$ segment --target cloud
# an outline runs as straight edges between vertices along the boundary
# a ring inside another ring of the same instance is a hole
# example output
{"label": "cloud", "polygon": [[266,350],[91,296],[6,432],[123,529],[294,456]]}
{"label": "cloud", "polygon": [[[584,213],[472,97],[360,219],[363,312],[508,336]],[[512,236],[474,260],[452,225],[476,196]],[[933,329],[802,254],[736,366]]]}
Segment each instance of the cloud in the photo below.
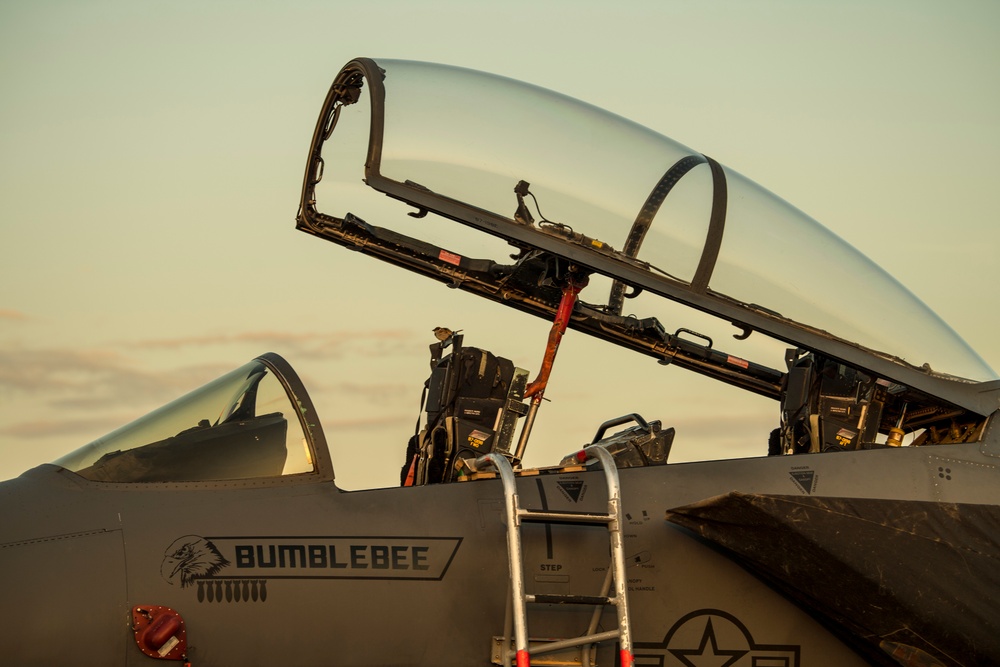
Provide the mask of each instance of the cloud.
{"label": "cloud", "polygon": [[81,434],[93,434],[98,435],[109,432],[121,425],[132,420],[135,416],[123,417],[106,416],[102,417],[52,420],[27,421],[15,423],[0,429],[0,435],[26,439],[62,436],[77,436]]}
{"label": "cloud", "polygon": [[[35,348],[10,342],[0,353],[0,396],[13,394],[44,395],[55,408],[92,408],[110,400],[132,403],[149,399],[170,399],[230,370],[230,366],[205,364],[183,366],[168,370],[147,368],[149,351],[229,347],[240,344],[252,345],[256,353],[266,350],[278,350],[301,359],[323,360],[350,357],[383,357],[410,353],[423,345],[416,335],[407,330],[382,330],[378,331],[340,331],[325,333],[308,333],[271,331],[116,342],[114,349],[98,347],[73,349],[59,348]],[[380,386],[345,385],[332,390],[366,395],[373,398],[386,393],[397,395],[404,390],[401,386],[384,385]],[[0,311],[0,317],[11,319],[23,316],[13,311]]]}
{"label": "cloud", "polygon": [[48,390],[59,390],[77,387],[92,381],[123,372],[124,359],[115,352],[100,350],[22,349],[14,347],[0,350],[0,387],[12,388],[30,392]]}
{"label": "cloud", "polygon": [[31,440],[40,447],[47,441],[69,443],[58,448],[57,452],[68,451],[141,416],[231,369],[229,365],[191,364],[168,370],[153,369],[147,365],[148,359],[130,356],[119,351],[100,348],[61,349],[57,348],[32,348],[8,341],[0,352],[0,440]]}
{"label": "cloud", "polygon": [[228,365],[196,364],[165,370],[154,370],[144,366],[144,359],[137,359],[114,351],[96,348],[75,350],[55,349],[27,349],[12,346],[0,351],[0,395],[12,410],[15,402],[22,404],[17,409],[35,413],[45,410],[50,414],[74,418],[77,411],[101,412],[113,407],[136,406],[133,418],[189,391],[231,369]]}
{"label": "cloud", "polygon": [[[235,364],[204,362],[211,359],[216,348],[244,344],[255,347],[251,354],[274,348],[295,357],[317,360],[364,357],[390,358],[425,350],[425,341],[414,332],[403,330],[381,330],[377,331],[293,332],[270,331],[143,340],[74,348],[34,347],[27,341],[6,341],[0,352],[0,440],[73,441],[73,447],[115,429],[231,370]],[[392,376],[382,379],[340,376],[339,380],[306,387],[314,394],[326,394],[326,404],[348,397],[353,407],[344,420],[328,424],[329,428],[357,432],[373,432],[386,429],[405,432],[412,430],[414,415],[394,410],[387,404],[412,403],[415,412],[421,383],[394,382]],[[377,416],[370,417],[356,409],[379,405]],[[0,311],[1,318],[14,319],[20,315],[10,311]],[[173,368],[163,363],[175,358],[183,363]],[[218,356],[230,359],[235,355],[230,348]]]}
{"label": "cloud", "polygon": [[342,383],[324,386],[314,384],[306,385],[309,392],[316,395],[327,393],[355,397],[370,403],[381,404],[388,400],[411,397],[415,404],[420,395],[421,387],[420,383],[400,383],[363,384],[359,383]]}
{"label": "cloud", "polygon": [[331,332],[286,332],[278,331],[207,335],[164,339],[153,339],[124,343],[130,347],[144,349],[177,349],[195,347],[227,346],[237,344],[255,345],[258,349],[279,350],[302,358],[321,359],[342,358],[348,354],[363,356],[386,356],[398,353],[408,353],[419,343],[415,333],[405,330],[376,330],[372,331],[346,330]]}
{"label": "cloud", "polygon": [[411,416],[401,416],[392,416],[347,420],[338,420],[325,423],[324,428],[328,435],[343,430],[352,430],[375,431],[390,428],[395,430],[402,426],[408,427],[410,431],[403,431],[412,435],[412,429],[415,419]]}

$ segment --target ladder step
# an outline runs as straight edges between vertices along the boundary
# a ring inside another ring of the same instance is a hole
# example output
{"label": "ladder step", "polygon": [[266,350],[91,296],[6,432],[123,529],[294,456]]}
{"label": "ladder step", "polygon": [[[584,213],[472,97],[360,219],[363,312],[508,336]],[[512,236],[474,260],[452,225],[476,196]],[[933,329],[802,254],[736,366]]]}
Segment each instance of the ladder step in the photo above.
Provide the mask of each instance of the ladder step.
{"label": "ladder step", "polygon": [[606,641],[612,639],[618,638],[622,635],[619,629],[562,640],[549,640],[545,642],[537,642],[530,645],[529,650],[529,655],[541,655],[547,653],[554,652],[569,648]]}
{"label": "ladder step", "polygon": [[530,602],[546,604],[568,604],[591,605],[611,605],[616,603],[613,597],[604,596],[570,595],[568,594],[529,594],[525,595],[525,602]]}
{"label": "ladder step", "polygon": [[520,509],[516,512],[520,518],[525,521],[536,521],[543,522],[550,521],[576,523],[603,524],[609,524],[616,520],[616,517],[608,514],[604,514],[580,512],[555,512],[540,510],[528,510]]}
{"label": "ladder step", "polygon": [[[621,665],[634,665],[623,540],[620,482],[613,455],[601,444],[593,444],[583,450],[584,456],[574,455],[582,464],[588,458],[599,459],[608,489],[608,513],[572,512],[556,512],[545,510],[527,510],[520,508],[515,475],[508,459],[499,452],[491,452],[477,458],[471,469],[480,470],[491,465],[500,476],[503,487],[506,521],[508,562],[511,601],[508,607],[505,634],[503,638],[494,638],[493,664],[509,667],[514,661],[519,666],[531,664],[531,655],[550,653],[618,638]],[[523,521],[600,525],[606,528],[610,542],[611,560],[599,596],[544,594],[526,594],[524,584],[524,567],[520,528]],[[607,605],[615,606],[618,624],[617,630],[531,645],[528,639],[527,603],[594,605],[590,631],[594,631],[603,611],[600,607]],[[563,656],[553,655],[550,665],[579,665],[585,655],[581,653],[580,660],[566,661]],[[606,595],[614,582],[614,595]],[[513,648],[508,642],[513,629]]]}

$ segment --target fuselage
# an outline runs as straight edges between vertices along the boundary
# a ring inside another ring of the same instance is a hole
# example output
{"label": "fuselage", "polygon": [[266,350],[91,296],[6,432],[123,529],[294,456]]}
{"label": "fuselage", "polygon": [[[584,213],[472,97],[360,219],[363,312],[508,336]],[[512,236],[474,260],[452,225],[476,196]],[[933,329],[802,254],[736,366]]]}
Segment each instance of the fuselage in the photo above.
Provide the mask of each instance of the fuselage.
{"label": "fuselage", "polygon": [[[0,569],[6,579],[0,614],[5,620],[0,643],[12,664],[53,664],[73,650],[75,665],[147,664],[128,627],[134,605],[161,605],[177,610],[185,620],[192,663],[202,665],[259,665],[490,664],[494,637],[503,637],[508,574],[502,490],[495,480],[342,493],[331,480],[300,478],[283,483],[247,482],[112,484],[88,481],[57,466],[45,465],[0,485]],[[999,505],[996,432],[992,428],[981,443],[665,465],[621,470],[627,572],[637,664],[683,664],[671,660],[705,651],[746,651],[749,657],[790,660],[780,664],[843,665],[867,663],[825,626],[709,544],[664,519],[668,510],[732,492],[781,496],[891,499],[919,502]],[[524,570],[528,592],[596,594],[609,564],[606,532],[600,528],[564,525],[524,525]],[[607,499],[601,473],[544,471],[517,481],[523,507],[598,512]],[[531,637],[565,637],[584,632],[593,610],[537,604],[528,610]],[[198,538],[215,548],[193,557],[187,576],[176,544],[194,544]],[[613,642],[605,642],[597,652],[598,665],[613,663]],[[896,554],[871,554],[891,568]],[[614,615],[605,610],[601,625],[614,627]]]}

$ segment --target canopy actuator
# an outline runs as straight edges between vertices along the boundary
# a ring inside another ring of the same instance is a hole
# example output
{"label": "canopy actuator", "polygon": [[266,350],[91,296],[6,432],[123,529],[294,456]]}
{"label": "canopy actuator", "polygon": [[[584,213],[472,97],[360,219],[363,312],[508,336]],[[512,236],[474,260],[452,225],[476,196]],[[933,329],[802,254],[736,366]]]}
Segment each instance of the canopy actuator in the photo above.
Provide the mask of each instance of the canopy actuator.
{"label": "canopy actuator", "polygon": [[531,403],[514,457],[518,462],[522,459],[538,408],[542,400],[561,340],[566,331],[579,293],[588,284],[588,276],[571,271],[567,274],[562,290],[562,296],[549,335],[540,371],[536,379],[528,384],[524,394],[524,398],[531,398]]}

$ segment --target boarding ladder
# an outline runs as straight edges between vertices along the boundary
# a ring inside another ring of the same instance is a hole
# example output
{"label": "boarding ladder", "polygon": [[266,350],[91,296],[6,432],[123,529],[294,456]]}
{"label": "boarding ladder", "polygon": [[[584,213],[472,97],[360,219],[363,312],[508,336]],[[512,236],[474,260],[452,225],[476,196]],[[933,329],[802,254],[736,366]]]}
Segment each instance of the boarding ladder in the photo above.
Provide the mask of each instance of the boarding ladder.
{"label": "boarding ladder", "polygon": [[[508,617],[500,653],[500,665],[510,665],[510,619],[512,610],[516,667],[530,667],[532,656],[581,646],[581,665],[590,667],[590,645],[617,638],[620,643],[620,667],[633,667],[633,656],[623,540],[619,477],[613,457],[602,445],[592,444],[573,455],[581,463],[597,458],[603,468],[608,489],[607,513],[556,512],[545,510],[527,510],[520,507],[513,469],[507,458],[494,451],[475,460],[474,467],[480,471],[492,465],[499,474],[504,490],[507,524],[507,541],[511,596],[508,600]],[[612,560],[599,596],[543,594],[525,594],[520,525],[522,521],[605,525],[609,533]],[[527,607],[528,603],[592,605],[596,607],[586,633],[578,637],[528,646]],[[596,633],[602,608],[607,605],[615,606],[617,613],[618,629]],[[613,577],[614,595],[608,595]]]}

